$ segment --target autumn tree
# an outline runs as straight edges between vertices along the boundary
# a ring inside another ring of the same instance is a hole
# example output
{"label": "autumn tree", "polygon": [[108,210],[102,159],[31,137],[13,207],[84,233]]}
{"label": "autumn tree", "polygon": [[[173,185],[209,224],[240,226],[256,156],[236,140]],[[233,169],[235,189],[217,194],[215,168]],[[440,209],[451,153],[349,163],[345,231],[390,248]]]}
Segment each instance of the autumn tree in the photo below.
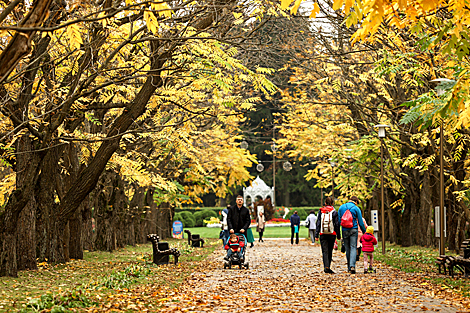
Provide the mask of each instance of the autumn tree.
{"label": "autumn tree", "polygon": [[[127,2],[117,4],[106,1],[97,3],[75,3],[62,7],[58,5],[46,7],[48,20],[23,25],[18,16],[26,16],[35,11],[35,5],[15,8],[2,25],[2,29],[10,31],[4,38],[4,42],[12,45],[17,37],[26,34],[34,48],[28,57],[19,58],[14,67],[6,72],[2,87],[2,142],[4,149],[3,159],[11,165],[16,175],[17,183],[1,214],[1,233],[0,274],[15,276],[18,267],[17,252],[24,251],[21,262],[34,269],[36,257],[62,263],[69,257],[69,237],[81,235],[79,228],[70,226],[80,208],[91,192],[95,189],[105,169],[122,172],[134,167],[134,172],[144,171],[137,155],[126,155],[124,139],[134,141],[132,134],[147,134],[179,126],[192,129],[185,134],[192,136],[199,128],[190,124],[194,116],[210,115],[214,123],[222,119],[225,107],[248,109],[254,104],[240,95],[233,94],[231,85],[251,84],[253,88],[271,92],[274,87],[261,72],[251,71],[231,57],[234,53],[229,43],[236,39],[229,30],[240,20],[263,14],[265,8],[260,4],[249,4],[241,2],[221,2],[210,6],[205,3]],[[110,176],[113,196],[111,203],[121,205],[123,200],[114,202],[117,195],[122,195],[127,189],[121,179],[115,180]],[[176,185],[170,181],[156,184],[162,191],[174,190]],[[159,173],[154,171],[152,179],[158,179]],[[167,158],[173,159],[172,153],[167,153]],[[196,164],[197,170],[206,171]],[[250,34],[250,29],[240,35]],[[77,234],[69,233],[72,228]],[[178,168],[176,177],[182,169]]]}

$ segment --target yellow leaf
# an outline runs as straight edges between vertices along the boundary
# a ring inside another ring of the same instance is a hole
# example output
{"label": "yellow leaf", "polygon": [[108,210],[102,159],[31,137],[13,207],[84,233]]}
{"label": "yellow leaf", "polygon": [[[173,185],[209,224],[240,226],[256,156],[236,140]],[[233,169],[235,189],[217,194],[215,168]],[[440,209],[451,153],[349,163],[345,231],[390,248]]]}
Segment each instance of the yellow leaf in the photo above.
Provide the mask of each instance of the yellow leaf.
{"label": "yellow leaf", "polygon": [[291,10],[291,14],[295,15],[296,14],[298,9],[300,5],[302,0],[296,0],[295,4],[294,5]]}
{"label": "yellow leaf", "polygon": [[234,17],[237,19],[238,19],[244,14],[240,13],[233,12]]}
{"label": "yellow leaf", "polygon": [[340,9],[343,4],[343,1],[345,0],[335,0],[333,4],[333,10],[337,10]]}
{"label": "yellow leaf", "polygon": [[309,17],[310,18],[315,18],[318,12],[319,14],[320,10],[320,9],[317,3],[315,1],[314,6],[314,7]]}
{"label": "yellow leaf", "polygon": [[345,3],[345,12],[348,13],[352,5],[353,1],[354,0],[346,0]]}
{"label": "yellow leaf", "polygon": [[281,0],[281,9],[284,10],[288,8],[292,1],[293,0]]}

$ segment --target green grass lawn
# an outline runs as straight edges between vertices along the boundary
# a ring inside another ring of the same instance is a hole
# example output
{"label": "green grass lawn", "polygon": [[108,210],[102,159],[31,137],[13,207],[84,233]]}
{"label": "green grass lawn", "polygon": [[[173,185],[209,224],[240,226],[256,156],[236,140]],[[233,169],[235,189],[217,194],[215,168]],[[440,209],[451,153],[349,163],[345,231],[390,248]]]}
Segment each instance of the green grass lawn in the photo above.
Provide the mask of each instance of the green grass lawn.
{"label": "green grass lawn", "polygon": [[[262,238],[290,238],[291,234],[291,227],[266,227]],[[220,228],[196,227],[194,228],[186,228],[193,234],[199,234],[203,238],[219,238]],[[302,238],[306,238],[309,236],[307,227],[301,227],[299,237]],[[256,240],[259,237],[257,231],[256,233],[256,228],[252,228],[252,232]]]}

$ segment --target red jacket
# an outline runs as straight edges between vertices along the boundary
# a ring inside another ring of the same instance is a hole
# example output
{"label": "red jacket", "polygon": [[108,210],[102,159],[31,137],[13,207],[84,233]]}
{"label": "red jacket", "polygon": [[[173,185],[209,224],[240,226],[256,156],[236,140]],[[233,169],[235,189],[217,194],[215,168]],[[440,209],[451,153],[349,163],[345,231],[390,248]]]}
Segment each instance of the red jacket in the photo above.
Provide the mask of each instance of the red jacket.
{"label": "red jacket", "polygon": [[225,246],[225,250],[231,249],[235,249],[233,250],[238,251],[238,249],[243,247],[244,246],[244,242],[239,240],[239,239],[237,235],[237,240],[236,242],[232,242],[230,239],[230,237]]}
{"label": "red jacket", "polygon": [[374,252],[374,245],[378,244],[376,239],[373,235],[369,233],[365,233],[361,238],[362,246],[362,251],[365,252]]}

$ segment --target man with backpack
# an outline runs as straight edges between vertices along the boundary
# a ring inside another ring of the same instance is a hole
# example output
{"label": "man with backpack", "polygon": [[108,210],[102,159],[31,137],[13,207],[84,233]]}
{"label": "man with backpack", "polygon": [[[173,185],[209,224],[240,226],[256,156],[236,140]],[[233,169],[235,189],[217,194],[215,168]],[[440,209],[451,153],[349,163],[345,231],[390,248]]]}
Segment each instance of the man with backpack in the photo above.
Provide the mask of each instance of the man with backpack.
{"label": "man with backpack", "polygon": [[334,245],[336,238],[341,239],[339,218],[337,213],[333,206],[333,200],[328,196],[325,201],[325,206],[320,209],[316,222],[315,238],[320,238],[320,242],[322,251],[324,270],[325,273],[334,274],[330,267],[332,259],[332,256]]}
{"label": "man with backpack", "polygon": [[357,249],[358,229],[358,224],[364,234],[367,231],[364,225],[362,216],[361,211],[357,206],[359,203],[359,199],[355,196],[351,196],[349,202],[341,205],[338,211],[340,221],[342,229],[343,244],[345,248],[348,270],[351,274],[355,274],[356,271],[355,268]]}

